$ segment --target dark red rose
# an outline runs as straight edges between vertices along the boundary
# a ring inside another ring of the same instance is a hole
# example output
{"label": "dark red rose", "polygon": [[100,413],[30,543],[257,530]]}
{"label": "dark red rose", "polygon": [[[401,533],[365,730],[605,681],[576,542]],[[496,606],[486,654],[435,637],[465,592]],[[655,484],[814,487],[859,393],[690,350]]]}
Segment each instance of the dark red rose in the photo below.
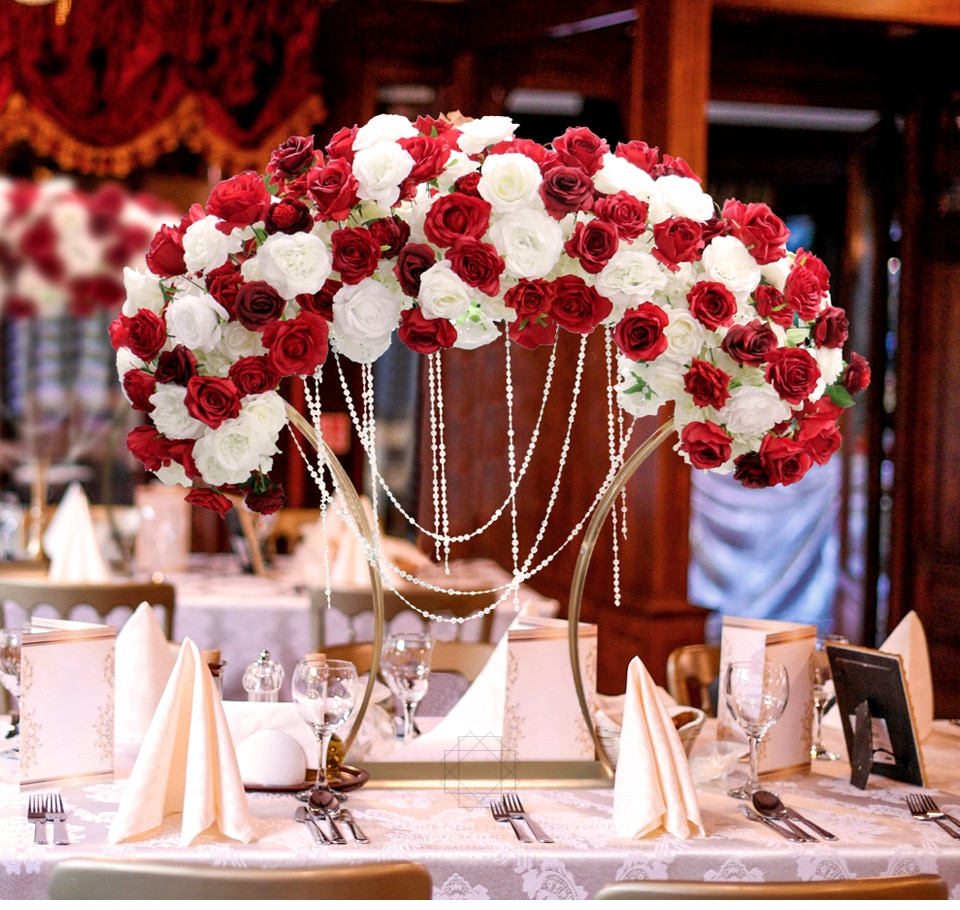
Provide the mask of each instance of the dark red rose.
{"label": "dark red rose", "polygon": [[647,202],[641,201],[626,191],[620,191],[613,195],[597,199],[593,207],[598,219],[611,223],[615,226],[620,237],[627,240],[634,240],[645,232],[649,206]]}
{"label": "dark red rose", "polygon": [[338,271],[343,282],[348,285],[358,284],[375,273],[380,259],[380,246],[375,236],[364,228],[345,228],[334,231],[331,237],[331,245],[334,270]]}
{"label": "dark red rose", "polygon": [[793,405],[798,405],[813,392],[821,375],[817,362],[809,352],[802,348],[777,348],[768,353],[765,374],[766,381],[771,384],[783,400]]}
{"label": "dark red rose", "polygon": [[32,260],[33,264],[43,276],[52,281],[58,281],[64,273],[64,267],[56,253],[57,241],[56,232],[48,217],[43,217],[24,231],[20,241],[21,252],[28,259]]}
{"label": "dark red rose", "polygon": [[184,405],[190,415],[213,429],[218,428],[224,421],[238,416],[241,408],[240,397],[237,387],[231,379],[208,376],[193,376],[188,381]]}
{"label": "dark red rose", "polygon": [[343,286],[343,282],[329,277],[318,292],[312,295],[298,295],[296,299],[302,311],[309,312],[324,318],[328,322],[332,322],[333,318],[332,304],[334,296]]}
{"label": "dark red rose", "polygon": [[578,275],[564,275],[552,281],[553,298],[550,314],[560,327],[572,333],[589,334],[612,313],[612,302],[597,292],[595,288],[586,284]]}
{"label": "dark red rose", "polygon": [[793,440],[803,447],[817,464],[825,464],[841,446],[841,436],[835,420],[825,416],[811,416],[801,415],[799,422],[799,428]]}
{"label": "dark red rose", "polygon": [[109,275],[81,276],[70,281],[68,287],[69,300],[68,311],[71,316],[81,318],[89,316],[100,309],[118,309],[125,299],[125,289],[121,282]]}
{"label": "dark red rose", "polygon": [[396,259],[401,249],[408,241],[411,231],[409,223],[395,216],[373,220],[367,226],[379,249],[379,255],[381,259]]}
{"label": "dark red rose", "polygon": [[317,219],[342,222],[348,218],[351,208],[357,204],[359,184],[352,172],[351,159],[335,158],[324,166],[312,169],[307,176],[307,195],[317,204]]}
{"label": "dark red rose", "polygon": [[771,486],[771,480],[758,453],[752,452],[737,457],[734,461],[735,467],[734,478],[747,488],[760,489]]}
{"label": "dark red rose", "polygon": [[450,247],[458,240],[464,237],[479,241],[488,229],[492,205],[481,197],[451,193],[438,197],[431,205],[424,220],[423,228],[424,234],[429,241],[439,247]]}
{"label": "dark red rose", "polygon": [[722,408],[730,396],[729,385],[731,377],[726,373],[711,363],[700,359],[694,358],[688,371],[684,376],[684,389],[692,398],[695,405],[700,408],[713,407],[718,410]]}
{"label": "dark red rose", "polygon": [[247,492],[244,498],[244,504],[251,511],[265,515],[273,514],[285,505],[286,498],[283,486],[269,481],[269,486],[262,490],[252,490]]}
{"label": "dark red rose", "polygon": [[654,172],[659,160],[659,151],[657,147],[650,147],[645,142],[636,140],[625,143],[619,143],[615,151],[615,155],[626,160],[650,174]]}
{"label": "dark red rose", "polygon": [[216,227],[227,235],[235,228],[243,228],[266,219],[271,203],[271,198],[263,179],[256,171],[248,170],[220,182],[212,190],[206,204],[207,213],[215,216],[221,221]]}
{"label": "dark red rose", "polygon": [[616,226],[598,219],[594,219],[586,223],[582,222],[577,223],[573,235],[566,241],[564,249],[570,257],[578,259],[584,270],[592,274],[597,274],[603,269],[618,249],[619,237]]}
{"label": "dark red rose", "polygon": [[229,315],[233,318],[236,293],[243,281],[240,268],[236,263],[228,260],[225,264],[206,273],[205,278],[208,292],[226,309]]}
{"label": "dark red rose", "polygon": [[581,168],[557,165],[545,172],[540,188],[540,195],[543,200],[548,214],[558,220],[571,213],[579,211],[588,211],[593,205],[595,189],[590,176]]}
{"label": "dark red rose", "polygon": [[142,360],[149,362],[158,354],[166,342],[166,323],[160,316],[148,309],[140,309],[134,316],[129,317],[121,313],[110,325],[109,330],[112,344],[115,350],[125,347]]}
{"label": "dark red rose", "polygon": [[436,264],[436,258],[432,248],[424,244],[408,243],[400,251],[397,264],[394,268],[394,273],[398,280],[403,293],[414,298],[418,296],[420,289],[420,280],[422,273]]}
{"label": "dark red rose", "polygon": [[294,178],[310,168],[316,159],[316,153],[314,147],[314,140],[312,136],[303,137],[291,136],[272,153],[266,170],[281,182],[285,182]]}
{"label": "dark red rose", "polygon": [[871,377],[871,371],[868,362],[860,354],[852,353],[850,362],[842,374],[841,383],[851,395],[860,392],[868,387]]}
{"label": "dark red rose", "polygon": [[747,366],[760,366],[765,362],[767,353],[777,347],[778,343],[775,333],[768,324],[756,318],[749,323],[730,326],[720,346],[734,361]]}
{"label": "dark red rose", "polygon": [[701,225],[704,246],[708,245],[715,237],[724,236],[730,234],[730,227],[725,220],[715,215]]}
{"label": "dark red rose", "polygon": [[150,396],[154,393],[156,385],[155,377],[143,370],[136,369],[125,372],[122,381],[122,387],[132,407],[137,410],[149,413],[154,409],[154,405],[149,401]]}
{"label": "dark red rose", "polygon": [[675,217],[655,224],[653,228],[655,244],[653,255],[661,262],[676,271],[680,262],[691,262],[697,259],[703,248],[702,226],[697,222],[685,217]]}
{"label": "dark red rose", "polygon": [[221,518],[225,517],[233,507],[232,501],[221,493],[206,487],[198,487],[190,490],[184,498],[187,502],[210,511],[217,512]]}
{"label": "dark red rose", "polygon": [[550,314],[553,291],[550,283],[542,279],[531,280],[521,279],[516,285],[508,290],[504,297],[504,304],[517,311],[517,318],[509,323],[508,332],[511,339],[527,349],[533,349],[541,345],[553,344],[556,338],[557,326]]}
{"label": "dark red rose", "polygon": [[773,286],[760,284],[753,292],[754,305],[760,316],[786,328],[793,325],[795,310],[786,299],[782,292]]}
{"label": "dark red rose", "polygon": [[624,356],[633,361],[652,361],[667,349],[668,339],[664,331],[669,323],[669,317],[662,308],[651,302],[646,302],[636,307],[627,309],[614,330],[614,340],[618,348]]}
{"label": "dark red rose", "polygon": [[455,242],[446,252],[446,258],[451,264],[452,270],[467,284],[478,289],[489,296],[496,297],[500,290],[499,278],[506,266],[493,244],[479,242],[470,238],[463,238]]}
{"label": "dark red rose", "polygon": [[173,277],[185,274],[187,270],[184,258],[181,232],[175,227],[168,225],[163,225],[156,233],[146,254],[146,265],[150,272],[160,277]]}
{"label": "dark red rose", "polygon": [[263,342],[269,347],[268,357],[269,363],[282,377],[294,375],[312,375],[327,358],[329,330],[327,320],[310,312],[303,311],[294,319],[270,324],[263,333]]}
{"label": "dark red rose", "polygon": [[759,454],[762,464],[773,484],[790,485],[800,480],[814,463],[812,457],[802,446],[787,438],[768,435],[762,441]]}
{"label": "dark red rose", "polygon": [[478,171],[473,171],[458,178],[454,185],[454,189],[458,194],[477,197],[480,198],[478,187],[481,175]]}
{"label": "dark red rose", "polygon": [[722,283],[709,281],[702,281],[695,284],[687,294],[691,314],[712,331],[721,326],[731,326],[737,310],[737,301],[731,291]]}
{"label": "dark red rose", "polygon": [[680,450],[687,455],[692,466],[699,469],[710,469],[720,467],[730,459],[732,438],[719,426],[711,421],[690,422],[682,428]]}
{"label": "dark red rose", "polygon": [[726,200],[722,210],[722,217],[730,224],[730,232],[744,244],[758,264],[767,264],[783,258],[786,254],[785,244],[789,238],[789,232],[784,222],[771,211],[768,206],[762,203],[745,204],[736,200]]}
{"label": "dark red rose", "polygon": [[172,350],[161,352],[158,359],[154,377],[158,383],[170,383],[185,386],[190,378],[197,373],[197,359],[193,352],[184,345],[177,345]]}
{"label": "dark red rose", "polygon": [[357,126],[341,128],[332,136],[325,149],[329,159],[345,159],[348,163],[352,163],[354,155],[353,146],[356,136],[358,130]]}
{"label": "dark red rose", "polygon": [[270,206],[265,221],[265,228],[268,234],[282,233],[286,234],[307,233],[311,230],[314,224],[313,216],[307,206],[298,199],[286,198]]}
{"label": "dark red rose", "polygon": [[842,348],[848,337],[849,331],[849,322],[843,310],[837,307],[829,306],[819,313],[813,327],[813,339],[818,347],[835,348]]}
{"label": "dark red rose", "polygon": [[563,164],[580,168],[592,177],[601,168],[603,156],[610,151],[608,143],[588,129],[581,127],[571,127],[566,130],[563,136],[554,139],[551,144]]}
{"label": "dark red rose", "polygon": [[237,291],[234,306],[234,316],[246,329],[262,332],[266,326],[280,318],[285,308],[285,300],[271,285],[264,281],[252,281],[241,284]]}
{"label": "dark red rose", "polygon": [[444,318],[426,318],[418,307],[405,309],[401,314],[401,321],[398,330],[398,337],[413,353],[432,354],[439,350],[452,347],[457,338],[457,331],[451,322]]}
{"label": "dark red rose", "polygon": [[275,389],[280,381],[281,377],[270,365],[265,356],[246,356],[239,359],[230,366],[228,373],[229,379],[233,381],[241,397],[253,394],[258,394]]}

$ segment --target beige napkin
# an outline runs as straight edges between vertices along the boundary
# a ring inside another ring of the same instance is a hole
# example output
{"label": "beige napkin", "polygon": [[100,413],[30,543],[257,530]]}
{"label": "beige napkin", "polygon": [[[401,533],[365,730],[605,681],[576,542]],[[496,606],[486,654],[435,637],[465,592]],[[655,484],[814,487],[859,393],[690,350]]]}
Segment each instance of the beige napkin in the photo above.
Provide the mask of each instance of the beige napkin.
{"label": "beige napkin", "polygon": [[624,837],[637,838],[663,831],[682,839],[704,833],[697,796],[686,755],[669,713],[658,694],[656,685],[641,660],[635,656],[628,668],[619,756],[615,777],[613,819],[617,832]]}
{"label": "beige napkin", "polygon": [[177,661],[139,752],[107,839],[113,844],[156,829],[168,814],[181,813],[180,844],[186,847],[213,824],[224,836],[244,842],[254,841],[255,835],[234,747],[221,700],[210,673],[193,641],[188,638],[183,641]]}
{"label": "beige napkin", "polygon": [[54,580],[70,582],[100,582],[109,580],[110,573],[99,546],[95,527],[90,512],[90,505],[82,486],[76,481],[69,485],[43,535],[43,548],[50,560],[49,577]]}
{"label": "beige napkin", "polygon": [[909,611],[878,650],[900,656],[914,717],[917,737],[923,741],[931,732],[934,714],[932,675],[926,635],[920,619],[914,611]]}
{"label": "beige napkin", "polygon": [[149,603],[142,602],[122,627],[116,638],[115,701],[115,735],[118,741],[141,742],[145,736],[176,662],[176,655],[167,640],[155,611]]}

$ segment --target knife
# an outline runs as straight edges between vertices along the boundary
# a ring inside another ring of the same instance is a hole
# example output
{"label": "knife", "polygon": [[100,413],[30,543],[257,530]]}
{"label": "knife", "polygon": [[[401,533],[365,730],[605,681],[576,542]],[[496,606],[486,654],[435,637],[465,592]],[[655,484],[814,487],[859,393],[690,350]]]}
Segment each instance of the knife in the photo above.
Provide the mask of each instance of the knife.
{"label": "knife", "polygon": [[801,840],[793,832],[781,826],[773,819],[760,815],[746,805],[741,805],[740,808],[745,817],[753,821],[761,822],[766,825],[786,839],[790,841],[796,842]]}

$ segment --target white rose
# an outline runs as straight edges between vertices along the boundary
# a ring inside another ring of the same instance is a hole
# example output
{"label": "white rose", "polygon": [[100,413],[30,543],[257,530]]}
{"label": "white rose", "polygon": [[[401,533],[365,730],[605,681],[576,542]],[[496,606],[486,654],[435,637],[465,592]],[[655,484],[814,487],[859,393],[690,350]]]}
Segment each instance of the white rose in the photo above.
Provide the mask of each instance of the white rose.
{"label": "white rose", "polygon": [[828,386],[836,382],[843,367],[843,357],[841,348],[829,348],[823,347],[810,350],[820,369],[821,376],[814,391],[810,396],[811,400],[815,400],[821,397]]}
{"label": "white rose", "polygon": [[654,256],[641,250],[625,249],[615,253],[597,276],[595,284],[597,291],[621,307],[634,306],[652,299],[654,294],[665,287],[667,283],[667,277]]}
{"label": "white rose", "polygon": [[760,267],[744,244],[734,236],[716,236],[705,248],[701,257],[701,265],[711,280],[722,283],[738,298],[742,298],[752,292],[759,283],[761,275]]}
{"label": "white rose", "polygon": [[361,199],[372,200],[385,209],[391,208],[399,199],[401,182],[408,177],[414,166],[414,160],[411,155],[394,142],[381,142],[371,147],[360,150],[355,155],[353,163],[353,174],[359,183],[358,194]]}
{"label": "white rose", "polygon": [[478,154],[487,148],[508,139],[512,139],[517,126],[509,117],[501,116],[486,116],[461,124],[457,128],[461,134],[459,140],[459,148],[468,155]]}
{"label": "white rose", "polygon": [[647,364],[645,378],[647,382],[660,398],[666,401],[681,401],[684,394],[684,378],[687,368],[685,364],[663,358],[659,358]]}
{"label": "white rose", "polygon": [[420,291],[418,298],[423,315],[429,318],[441,317],[453,321],[466,314],[477,292],[462,281],[452,270],[449,262],[443,261],[432,266],[421,274]]}
{"label": "white rose", "polygon": [[154,408],[150,415],[159,432],[170,439],[199,439],[207,428],[202,422],[190,416],[185,405],[186,387],[173,383],[160,383],[149,399]]}
{"label": "white rose", "polygon": [[124,267],[123,272],[123,281],[126,294],[126,298],[122,307],[122,313],[127,316],[134,316],[140,309],[147,309],[159,315],[162,311],[165,303],[159,277],[151,273]]}
{"label": "white rose", "polygon": [[156,477],[164,484],[168,486],[178,485],[188,488],[192,487],[192,482],[181,464],[175,461],[171,461],[169,465],[162,466],[153,472]]}
{"label": "white rose", "polygon": [[252,473],[258,470],[267,472],[272,465],[272,455],[278,451],[277,442],[278,432],[272,435],[258,419],[249,417],[241,410],[239,417],[226,420],[216,429],[209,429],[194,445],[193,454],[196,465],[205,481],[214,486],[244,483]]}
{"label": "white rose", "polygon": [[229,320],[229,313],[212,296],[196,288],[174,298],[168,305],[165,316],[168,333],[173,343],[181,343],[193,351],[210,351],[219,343],[221,335],[221,320]]}
{"label": "white rose", "polygon": [[381,114],[373,117],[363,126],[357,130],[352,147],[355,152],[364,149],[370,148],[382,142],[394,142],[401,138],[413,138],[419,135],[415,125],[404,116],[396,114]]}
{"label": "white rose", "polygon": [[514,277],[532,279],[541,278],[548,274],[558,261],[563,250],[564,238],[559,223],[544,213],[526,209],[502,216],[490,228],[490,236],[496,248],[505,261],[506,272]]}
{"label": "white rose", "polygon": [[746,385],[742,385],[732,389],[730,397],[718,413],[718,418],[730,434],[747,439],[759,439],[773,426],[791,418],[792,412],[789,405],[783,401],[775,390],[767,385],[758,387]]}
{"label": "white rose", "polygon": [[438,186],[441,192],[448,191],[458,179],[477,170],[478,166],[477,162],[460,150],[451,150],[440,174],[437,179]]}
{"label": "white rose", "polygon": [[248,329],[232,319],[223,326],[220,342],[215,353],[222,355],[231,363],[248,356],[258,356],[266,353],[266,349],[262,342],[262,334]]}
{"label": "white rose", "polygon": [[31,265],[25,265],[19,272],[14,283],[15,294],[31,301],[36,309],[36,314],[39,319],[46,319],[57,318],[63,315],[66,309],[66,302],[64,289],[60,286],[49,281],[35,268]]}
{"label": "white rose", "polygon": [[242,400],[241,416],[244,421],[257,426],[262,434],[266,437],[276,438],[287,423],[286,406],[283,398],[277,391],[268,391],[263,393],[245,396]]}
{"label": "white rose", "polygon": [[225,264],[229,255],[240,251],[243,243],[240,232],[236,229],[228,235],[219,230],[217,226],[221,221],[216,216],[208,215],[203,219],[195,222],[186,229],[183,236],[184,259],[188,272],[207,272]]}
{"label": "white rose", "polygon": [[332,272],[332,255],[322,239],[311,233],[299,232],[291,235],[280,233],[271,235],[260,247],[256,257],[263,277],[282,297],[289,300],[300,294],[316,294]]}
{"label": "white rose", "polygon": [[494,322],[484,318],[481,314],[471,312],[456,323],[457,338],[453,346],[459,349],[472,350],[490,343],[501,337],[501,331]]}
{"label": "white rose", "polygon": [[372,363],[379,359],[388,349],[391,343],[391,336],[388,335],[370,342],[362,342],[332,334],[330,338],[331,349],[337,353],[356,363]]}
{"label": "white rose", "polygon": [[131,370],[144,369],[146,365],[144,361],[132,353],[129,348],[121,347],[116,350],[116,365],[118,377],[121,381],[126,373]]}
{"label": "white rose", "polygon": [[794,260],[794,254],[788,252],[787,256],[773,262],[761,266],[761,275],[766,282],[782,292],[785,286],[786,279],[792,267]]}
{"label": "white rose", "polygon": [[655,181],[651,175],[631,162],[612,153],[606,153],[602,159],[602,165],[594,177],[594,186],[600,192],[607,195],[612,195],[622,190],[627,192],[641,201],[649,201],[654,192]]}
{"label": "white rose", "polygon": [[707,221],[715,214],[713,200],[701,187],[698,181],[692,178],[675,175],[666,175],[655,180],[654,185],[655,190],[651,200],[650,219],[654,224],[672,217],[685,217],[701,222]]}
{"label": "white rose", "polygon": [[392,333],[399,323],[402,306],[401,299],[372,279],[368,278],[355,285],[342,287],[334,297],[332,306],[333,316],[331,331],[338,344],[338,349],[352,359],[357,359],[354,355],[361,357],[360,362],[370,362],[366,358],[374,351],[379,352],[371,359],[376,359],[389,345]]}
{"label": "white rose", "polygon": [[706,332],[703,324],[686,310],[672,309],[668,311],[669,321],[663,332],[668,341],[668,346],[662,356],[685,364],[689,362],[700,354],[706,341]]}
{"label": "white rose", "polygon": [[490,203],[495,213],[505,213],[532,206],[544,208],[539,193],[542,177],[539,167],[534,160],[520,153],[508,153],[488,156],[483,163],[477,189],[480,196]]}
{"label": "white rose", "polygon": [[618,404],[624,411],[635,417],[651,416],[656,414],[665,402],[647,382],[645,377],[649,364],[636,362],[621,357],[619,365],[620,380],[616,387]]}

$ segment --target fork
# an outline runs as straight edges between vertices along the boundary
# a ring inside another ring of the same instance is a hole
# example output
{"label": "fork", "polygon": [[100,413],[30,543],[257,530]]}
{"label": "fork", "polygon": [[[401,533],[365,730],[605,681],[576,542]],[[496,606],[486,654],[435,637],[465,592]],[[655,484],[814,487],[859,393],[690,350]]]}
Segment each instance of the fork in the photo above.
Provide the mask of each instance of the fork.
{"label": "fork", "polygon": [[504,807],[512,818],[524,821],[529,827],[531,831],[540,843],[554,843],[553,839],[526,813],[517,793],[506,794],[504,801]]}
{"label": "fork", "polygon": [[53,821],[54,833],[54,843],[57,845],[68,845],[70,842],[68,834],[65,826],[66,814],[61,794],[57,793],[49,797],[46,804],[47,810],[47,817]]}
{"label": "fork", "polygon": [[515,835],[521,842],[532,843],[533,840],[522,827],[513,818],[505,808],[502,802],[495,801],[490,804],[490,808],[495,821],[504,823],[509,822],[513,828]]}
{"label": "fork", "polygon": [[923,798],[924,794],[907,794],[905,798],[909,809],[913,817],[917,819],[934,821],[949,834],[956,839],[960,839],[960,832],[956,831],[946,823],[944,814],[937,809],[932,810],[927,807]]}
{"label": "fork", "polygon": [[46,797],[42,794],[30,794],[28,802],[28,806],[27,819],[34,822],[34,844],[48,844],[45,825],[47,820],[46,809]]}

